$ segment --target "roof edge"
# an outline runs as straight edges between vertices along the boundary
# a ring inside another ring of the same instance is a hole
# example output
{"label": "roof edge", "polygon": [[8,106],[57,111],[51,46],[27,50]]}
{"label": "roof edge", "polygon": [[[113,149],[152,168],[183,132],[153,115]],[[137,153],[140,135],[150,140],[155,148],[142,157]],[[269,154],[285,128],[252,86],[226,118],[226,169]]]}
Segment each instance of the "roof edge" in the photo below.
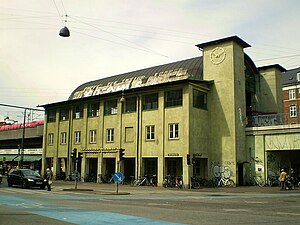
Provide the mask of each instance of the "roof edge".
{"label": "roof edge", "polygon": [[251,45],[250,45],[237,36],[235,35],[236,36],[232,36],[224,38],[211,41],[203,43],[196,45],[199,49],[202,49],[208,46],[212,45],[226,42],[231,41],[233,41],[237,43],[242,47],[244,48],[251,47]]}
{"label": "roof edge", "polygon": [[273,68],[275,68],[282,72],[286,72],[287,70],[285,68],[278,64],[271,64],[273,65],[269,65],[256,68],[260,71],[261,70],[265,70]]}

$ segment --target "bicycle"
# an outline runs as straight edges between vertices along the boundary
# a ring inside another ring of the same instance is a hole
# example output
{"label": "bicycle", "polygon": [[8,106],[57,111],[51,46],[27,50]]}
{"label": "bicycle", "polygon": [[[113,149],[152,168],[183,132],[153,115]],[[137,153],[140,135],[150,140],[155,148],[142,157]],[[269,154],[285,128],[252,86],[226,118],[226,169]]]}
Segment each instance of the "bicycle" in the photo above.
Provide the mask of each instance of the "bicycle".
{"label": "bicycle", "polygon": [[191,188],[194,189],[199,189],[200,187],[200,183],[198,182],[196,177],[191,177]]}
{"label": "bicycle", "polygon": [[262,178],[261,176],[253,176],[253,178],[254,184],[260,187],[261,187],[265,186],[265,182]]}
{"label": "bicycle", "polygon": [[222,177],[220,177],[218,181],[218,182],[217,186],[220,187],[234,187],[235,184],[234,181],[228,178]]}

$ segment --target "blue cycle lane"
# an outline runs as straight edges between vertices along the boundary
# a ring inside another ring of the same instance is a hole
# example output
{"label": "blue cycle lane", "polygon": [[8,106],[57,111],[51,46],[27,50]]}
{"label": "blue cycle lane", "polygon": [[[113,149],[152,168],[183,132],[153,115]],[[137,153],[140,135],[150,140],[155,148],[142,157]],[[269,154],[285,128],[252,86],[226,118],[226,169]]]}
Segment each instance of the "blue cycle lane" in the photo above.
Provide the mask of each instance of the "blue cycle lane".
{"label": "blue cycle lane", "polygon": [[[17,196],[4,195],[0,194],[0,206],[8,208],[13,208],[25,211],[34,214],[55,219],[75,224],[83,225],[90,224],[88,225],[109,224],[116,224],[133,225],[137,224],[156,225],[181,225],[178,223],[176,223],[134,216],[124,214],[114,213],[103,211],[88,211],[84,209],[76,207],[62,206],[50,204],[38,201],[31,200]],[[81,196],[50,196],[48,197],[42,196],[46,198],[63,199],[96,199],[92,198]]]}
{"label": "blue cycle lane", "polygon": [[[21,209],[27,212],[38,215],[60,220],[66,222],[82,225],[88,224],[92,225],[101,224],[122,224],[126,225],[128,224],[132,225],[137,224],[156,225],[177,225],[180,223],[176,223],[158,220],[123,214],[103,211],[88,211],[82,208],[56,205],[28,199],[19,196],[1,195],[0,193],[0,205],[9,208]],[[38,196],[44,198],[62,200],[96,200],[94,199],[103,200],[142,199],[189,199],[207,199],[242,198],[275,198],[296,197],[300,197],[300,193],[293,193],[289,194],[285,193],[286,194],[265,194],[243,195],[220,195],[216,196],[212,195],[192,196],[121,196],[74,196],[70,195],[52,196]]]}

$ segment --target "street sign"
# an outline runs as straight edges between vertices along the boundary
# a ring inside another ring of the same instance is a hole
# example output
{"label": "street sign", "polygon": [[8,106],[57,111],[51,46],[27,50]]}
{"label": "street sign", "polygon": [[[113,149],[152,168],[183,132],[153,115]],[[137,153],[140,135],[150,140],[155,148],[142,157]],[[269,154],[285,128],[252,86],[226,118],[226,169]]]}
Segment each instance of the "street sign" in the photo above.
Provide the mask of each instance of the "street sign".
{"label": "street sign", "polygon": [[124,175],[120,172],[118,172],[113,175],[113,180],[117,183],[119,183],[123,181],[124,177]]}

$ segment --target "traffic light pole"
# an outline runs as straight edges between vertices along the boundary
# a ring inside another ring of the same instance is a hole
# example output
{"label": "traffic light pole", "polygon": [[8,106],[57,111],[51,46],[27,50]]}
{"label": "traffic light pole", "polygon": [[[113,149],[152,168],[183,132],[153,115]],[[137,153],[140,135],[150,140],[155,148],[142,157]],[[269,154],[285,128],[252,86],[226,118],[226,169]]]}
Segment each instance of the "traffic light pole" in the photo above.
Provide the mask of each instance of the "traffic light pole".
{"label": "traffic light pole", "polygon": [[78,158],[76,158],[75,161],[75,190],[77,190],[78,180],[78,170],[77,172],[78,168]]}

